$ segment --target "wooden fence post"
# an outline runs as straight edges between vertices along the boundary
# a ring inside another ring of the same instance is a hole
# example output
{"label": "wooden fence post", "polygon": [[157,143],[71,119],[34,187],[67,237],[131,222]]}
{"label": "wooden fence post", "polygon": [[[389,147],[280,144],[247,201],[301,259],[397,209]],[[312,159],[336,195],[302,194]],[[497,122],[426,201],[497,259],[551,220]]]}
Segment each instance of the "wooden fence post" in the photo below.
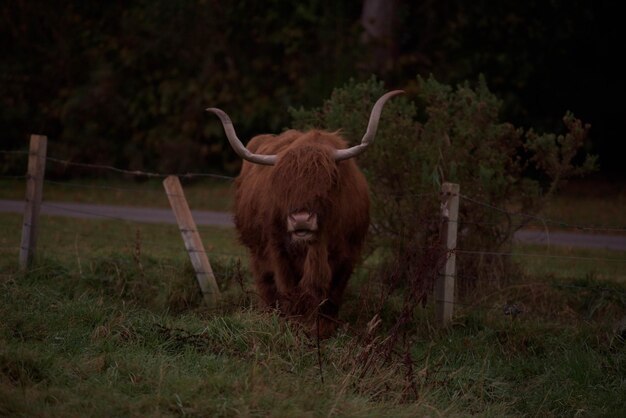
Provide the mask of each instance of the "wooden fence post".
{"label": "wooden fence post", "polygon": [[21,242],[19,256],[19,264],[21,269],[26,269],[34,259],[37,241],[39,215],[41,206],[46,159],[47,145],[47,137],[40,135],[30,135],[30,141],[28,167],[27,175],[24,217]]}
{"label": "wooden fence post", "polygon": [[220,295],[219,289],[214,275],[203,245],[187,202],[180,182],[177,176],[168,176],[163,182],[169,201],[175,216],[187,251],[196,274],[197,279],[204,299],[208,306],[212,307],[216,305]]}
{"label": "wooden fence post", "polygon": [[445,183],[442,186],[442,223],[441,236],[442,246],[445,252],[446,258],[445,263],[441,268],[435,284],[436,318],[437,323],[441,326],[447,325],[452,318],[454,303],[455,273],[456,252],[458,221],[459,193],[460,189],[459,184]]}

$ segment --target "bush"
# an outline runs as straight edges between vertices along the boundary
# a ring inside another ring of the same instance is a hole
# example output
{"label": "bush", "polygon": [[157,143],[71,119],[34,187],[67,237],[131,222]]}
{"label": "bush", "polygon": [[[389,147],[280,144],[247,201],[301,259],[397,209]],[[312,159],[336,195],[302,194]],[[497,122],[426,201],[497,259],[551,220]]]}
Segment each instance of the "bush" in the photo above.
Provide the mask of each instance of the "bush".
{"label": "bush", "polygon": [[[528,224],[545,206],[559,184],[569,177],[586,173],[595,168],[595,157],[589,156],[580,164],[577,159],[589,128],[569,113],[564,116],[565,134],[539,134],[499,120],[501,102],[491,93],[482,77],[473,85],[467,82],[454,87],[440,83],[431,76],[428,80],[418,76],[416,92],[390,101],[385,108],[374,145],[360,157],[359,163],[369,181],[372,199],[371,247],[380,251],[387,266],[394,266],[392,282],[407,283],[424,269],[424,256],[432,257],[432,251],[426,251],[439,241],[439,190],[443,182],[459,183],[461,191],[458,249],[509,253],[514,232]],[[365,129],[373,102],[385,92],[383,84],[373,78],[363,84],[352,81],[342,88],[336,89],[320,109],[291,109],[294,126],[305,129],[315,126],[331,130],[341,129],[345,138],[352,144],[359,143]],[[472,288],[482,279],[501,284],[513,274],[508,257],[467,256],[457,256],[458,285],[462,291]],[[420,278],[428,288],[436,268]]]}

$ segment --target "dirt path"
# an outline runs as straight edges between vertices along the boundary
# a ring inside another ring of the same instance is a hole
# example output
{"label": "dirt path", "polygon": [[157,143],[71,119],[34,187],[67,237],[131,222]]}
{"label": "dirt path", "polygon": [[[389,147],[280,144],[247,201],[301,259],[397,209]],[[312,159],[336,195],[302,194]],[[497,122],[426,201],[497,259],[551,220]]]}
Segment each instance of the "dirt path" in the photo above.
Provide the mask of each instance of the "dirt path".
{"label": "dirt path", "polygon": [[[174,217],[170,209],[101,205],[64,202],[43,202],[41,212],[45,215],[70,217],[88,219],[110,219],[150,223],[175,223]],[[545,244],[583,248],[604,248],[613,250],[626,251],[626,235],[605,235],[558,231],[547,234],[543,231],[523,230],[516,233],[515,240],[526,243]],[[223,212],[207,211],[192,211],[195,220],[198,225],[208,225],[228,227],[233,227],[232,214]],[[0,200],[0,212],[22,213],[24,209],[24,201]]]}

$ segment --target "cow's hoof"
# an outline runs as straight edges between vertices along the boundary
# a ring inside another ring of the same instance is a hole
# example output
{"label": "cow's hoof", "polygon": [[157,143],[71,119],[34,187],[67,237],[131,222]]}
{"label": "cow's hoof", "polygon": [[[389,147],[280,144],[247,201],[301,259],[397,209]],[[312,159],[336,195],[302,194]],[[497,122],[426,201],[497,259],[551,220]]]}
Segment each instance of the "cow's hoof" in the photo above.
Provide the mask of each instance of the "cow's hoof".
{"label": "cow's hoof", "polygon": [[318,318],[313,318],[310,325],[309,330],[309,335],[313,338],[326,339],[331,337],[335,334],[337,327],[338,323],[335,319],[323,317],[322,315],[319,315]]}

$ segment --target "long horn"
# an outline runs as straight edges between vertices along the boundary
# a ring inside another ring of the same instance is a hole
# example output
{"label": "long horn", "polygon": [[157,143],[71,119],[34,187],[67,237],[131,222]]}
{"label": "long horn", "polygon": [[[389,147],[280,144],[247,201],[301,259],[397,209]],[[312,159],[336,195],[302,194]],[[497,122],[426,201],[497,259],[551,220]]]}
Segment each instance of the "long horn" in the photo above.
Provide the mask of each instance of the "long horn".
{"label": "long horn", "polygon": [[242,158],[253,163],[265,165],[274,165],[277,160],[277,155],[264,155],[251,153],[242,143],[237,136],[230,118],[225,112],[217,108],[207,108],[206,110],[218,116],[223,126],[226,135],[231,145],[237,154]]}
{"label": "long horn", "polygon": [[382,109],[388,99],[394,96],[405,93],[403,90],[395,90],[385,94],[379,98],[372,109],[366,132],[363,137],[360,144],[347,149],[336,150],[334,154],[334,160],[339,161],[355,157],[362,153],[373,140],[375,136],[378,127],[378,123],[381,115]]}

